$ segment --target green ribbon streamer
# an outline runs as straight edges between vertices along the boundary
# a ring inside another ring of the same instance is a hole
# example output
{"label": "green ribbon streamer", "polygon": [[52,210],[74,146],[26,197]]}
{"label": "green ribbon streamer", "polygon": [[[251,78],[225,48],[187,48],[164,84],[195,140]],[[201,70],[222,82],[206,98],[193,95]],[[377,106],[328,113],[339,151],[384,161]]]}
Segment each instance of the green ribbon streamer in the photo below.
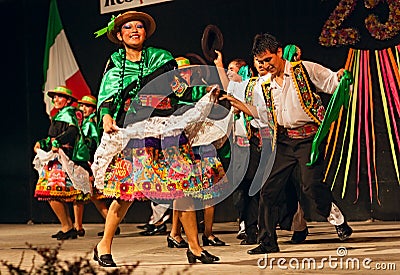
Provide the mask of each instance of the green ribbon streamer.
{"label": "green ribbon streamer", "polygon": [[329,131],[331,123],[337,119],[341,108],[343,105],[347,110],[350,97],[349,89],[351,84],[353,83],[353,79],[351,74],[349,71],[345,70],[343,75],[338,86],[335,91],[328,105],[325,116],[313,140],[309,163],[307,163],[307,166],[312,166],[317,160],[319,156],[319,147]]}
{"label": "green ribbon streamer", "polygon": [[115,16],[113,15],[107,25],[107,26],[99,30],[94,33],[96,35],[95,39],[96,38],[105,34],[108,32],[112,31],[114,28],[115,24],[114,20],[115,22]]}

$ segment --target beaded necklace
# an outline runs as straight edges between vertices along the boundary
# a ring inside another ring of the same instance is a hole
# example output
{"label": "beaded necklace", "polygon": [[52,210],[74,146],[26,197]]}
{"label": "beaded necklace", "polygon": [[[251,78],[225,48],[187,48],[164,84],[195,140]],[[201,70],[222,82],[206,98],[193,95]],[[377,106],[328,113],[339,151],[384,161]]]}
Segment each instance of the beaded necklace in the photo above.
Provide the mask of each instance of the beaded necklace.
{"label": "beaded necklace", "polygon": [[[139,73],[137,81],[135,86],[132,90],[128,92],[129,97],[123,102],[124,98],[122,98],[122,94],[124,89],[123,78],[124,80],[126,61],[126,50],[124,50],[124,54],[123,61],[121,68],[121,70],[119,82],[119,89],[115,102],[117,106],[116,105],[116,110],[114,114],[114,119],[116,119],[119,113],[121,107],[124,103],[124,111],[129,111],[130,101],[131,98],[137,101],[139,101],[140,100],[136,97],[141,87],[141,81],[143,77],[144,65],[146,58],[146,48],[143,48],[141,58],[139,62]],[[133,110],[132,108],[131,112],[135,112],[134,108]]]}

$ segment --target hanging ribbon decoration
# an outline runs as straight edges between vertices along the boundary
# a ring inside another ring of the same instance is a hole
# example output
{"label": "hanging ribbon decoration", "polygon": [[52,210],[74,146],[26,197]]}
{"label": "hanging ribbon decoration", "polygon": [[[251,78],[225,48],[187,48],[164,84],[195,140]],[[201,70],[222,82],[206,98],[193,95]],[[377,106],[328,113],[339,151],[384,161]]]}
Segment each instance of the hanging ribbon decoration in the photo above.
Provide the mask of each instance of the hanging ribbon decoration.
{"label": "hanging ribbon decoration", "polygon": [[[367,50],[358,50],[350,49],[348,55],[345,68],[350,70],[354,77],[353,88],[350,97],[349,108],[345,120],[342,124],[343,108],[340,112],[336,123],[332,123],[327,140],[327,146],[325,152],[325,158],[329,159],[324,180],[325,182],[332,167],[333,158],[338,144],[339,128],[344,125],[340,153],[332,182],[332,190],[335,186],[339,172],[344,164],[343,184],[342,188],[341,197],[344,198],[347,186],[352,161],[353,151],[357,149],[357,163],[351,167],[356,167],[356,198],[354,204],[358,201],[360,193],[362,162],[359,160],[363,159],[361,138],[363,134],[365,138],[365,154],[368,182],[370,203],[373,202],[374,192],[376,195],[377,202],[380,206],[376,156],[376,141],[374,115],[375,109],[372,82],[372,78],[376,79],[379,89],[383,112],[394,168],[397,178],[398,183],[400,184],[400,177],[398,161],[398,157],[400,150],[400,137],[399,133],[398,120],[400,116],[400,99],[399,95],[400,85],[400,72],[399,68],[400,60],[400,44],[393,48],[395,49],[395,55],[390,48],[371,52]],[[371,68],[370,55],[375,54],[377,76],[371,76]]]}
{"label": "hanging ribbon decoration", "polygon": [[[398,167],[397,160],[396,152],[392,133],[391,120],[389,116],[389,111],[393,120],[394,130],[398,140],[397,126],[395,122],[396,121],[394,116],[391,98],[390,96],[389,83],[388,85],[389,80],[387,80],[387,75],[389,71],[386,70],[385,65],[385,61],[384,54],[386,53],[385,50],[379,52],[380,62],[383,63],[382,70],[382,75],[384,76],[385,82],[382,82],[382,78],[379,77],[380,82],[381,94],[384,110],[384,114],[386,123],[390,146],[392,152],[392,156],[398,181],[400,185],[400,179]],[[379,63],[378,56],[378,52],[376,52],[377,64]],[[392,90],[393,94],[397,92],[397,90]],[[380,67],[378,67],[378,71],[380,74]],[[383,87],[385,85],[386,91]],[[388,105],[389,102],[389,107]]]}
{"label": "hanging ribbon decoration", "polygon": [[[349,127],[350,115],[354,113],[353,108],[354,110],[354,102],[357,103],[357,98],[354,94],[357,92],[358,88],[359,60],[359,50],[355,50],[355,57],[356,61],[352,65],[352,72],[354,76],[354,82],[349,104],[351,104],[352,107],[348,109],[343,136],[343,142],[342,140],[341,150],[339,158],[339,162],[335,173],[331,188],[332,189],[334,188],[337,177],[343,158],[345,147],[347,136],[348,131]],[[353,142],[352,140],[353,136],[352,134],[354,131],[354,127],[350,127],[350,138],[348,151],[349,150],[348,154],[351,155],[352,146]],[[344,196],[347,184],[347,173],[345,172],[343,183],[342,192],[342,199]],[[348,172],[348,161],[345,168]]]}
{"label": "hanging ribbon decoration", "polygon": [[[330,146],[332,139],[333,132],[335,131],[335,135],[332,146],[333,150],[328,162],[323,182],[324,181],[325,183],[332,163],[335,152],[335,150],[337,143],[341,122],[342,115],[343,111],[343,108],[341,108],[337,121],[337,123],[335,126],[335,122],[332,123],[328,137],[327,142],[324,159],[325,158],[326,159],[328,154],[328,150]],[[345,70],[349,70],[350,66],[353,62],[354,56],[354,50],[350,48],[345,66]]]}

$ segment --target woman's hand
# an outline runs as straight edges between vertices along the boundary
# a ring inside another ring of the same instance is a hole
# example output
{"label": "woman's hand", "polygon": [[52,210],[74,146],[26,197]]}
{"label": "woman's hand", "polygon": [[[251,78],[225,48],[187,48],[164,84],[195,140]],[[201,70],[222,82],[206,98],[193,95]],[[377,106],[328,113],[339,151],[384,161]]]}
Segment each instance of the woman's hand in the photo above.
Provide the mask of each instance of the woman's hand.
{"label": "woman's hand", "polygon": [[52,152],[56,153],[60,150],[58,149],[60,148],[52,146],[51,151],[52,149]]}
{"label": "woman's hand", "polygon": [[118,126],[117,128],[116,121],[110,116],[112,115],[107,114],[103,116],[103,128],[106,133],[110,133],[118,131]]}

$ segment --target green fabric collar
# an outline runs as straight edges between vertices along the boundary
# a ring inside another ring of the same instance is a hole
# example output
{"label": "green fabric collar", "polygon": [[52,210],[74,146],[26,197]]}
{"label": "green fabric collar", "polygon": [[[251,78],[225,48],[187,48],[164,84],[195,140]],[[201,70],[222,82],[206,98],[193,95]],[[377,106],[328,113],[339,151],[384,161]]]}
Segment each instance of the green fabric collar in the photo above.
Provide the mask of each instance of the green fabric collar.
{"label": "green fabric collar", "polygon": [[78,127],[78,120],[76,116],[76,108],[72,106],[67,106],[58,111],[58,112],[53,118],[52,120],[55,121],[59,121],[74,125],[74,126]]}
{"label": "green fabric collar", "polygon": [[[124,49],[120,49],[111,55],[111,59],[115,66],[105,73],[100,87],[98,99],[98,108],[106,100],[112,97],[120,91],[120,79],[124,56]],[[154,72],[154,71],[174,59],[171,53],[165,50],[152,47],[147,47],[142,50],[147,52],[146,53],[147,60],[144,60],[143,73],[142,77],[144,77]],[[123,83],[123,89],[138,78],[140,67],[139,62],[132,62],[126,59]]]}

